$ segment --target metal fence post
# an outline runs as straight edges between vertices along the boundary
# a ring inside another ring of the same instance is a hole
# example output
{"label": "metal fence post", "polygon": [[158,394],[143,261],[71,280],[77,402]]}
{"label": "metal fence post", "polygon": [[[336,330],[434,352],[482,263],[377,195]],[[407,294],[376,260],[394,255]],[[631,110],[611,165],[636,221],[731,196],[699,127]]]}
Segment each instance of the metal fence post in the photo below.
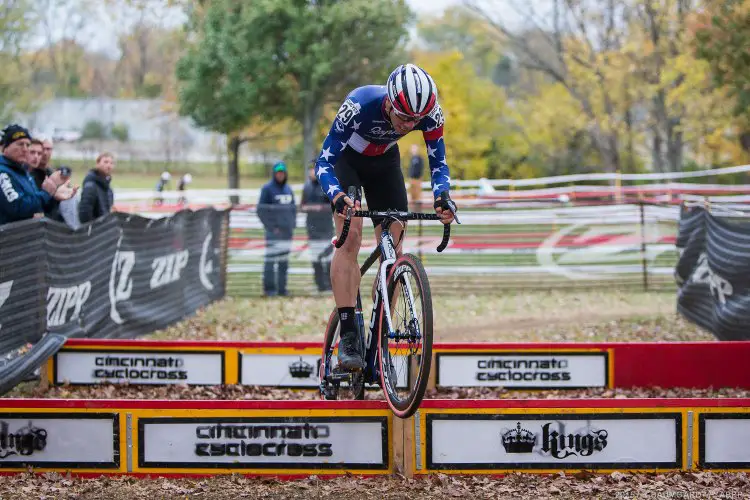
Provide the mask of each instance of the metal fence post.
{"label": "metal fence post", "polygon": [[644,291],[648,291],[649,286],[648,279],[648,267],[646,253],[646,239],[645,216],[645,210],[643,201],[639,201],[640,213],[641,239],[642,268],[643,283]]}

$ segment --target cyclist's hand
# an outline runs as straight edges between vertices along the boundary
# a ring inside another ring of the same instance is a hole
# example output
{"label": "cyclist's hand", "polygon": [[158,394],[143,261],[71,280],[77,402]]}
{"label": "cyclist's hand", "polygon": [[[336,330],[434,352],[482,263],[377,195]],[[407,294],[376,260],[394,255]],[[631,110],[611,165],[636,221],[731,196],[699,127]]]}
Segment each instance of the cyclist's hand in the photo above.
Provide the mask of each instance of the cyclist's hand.
{"label": "cyclist's hand", "polygon": [[437,214],[443,224],[451,224],[454,220],[457,209],[456,205],[450,197],[447,191],[443,191],[435,200],[434,207]]}
{"label": "cyclist's hand", "polygon": [[342,192],[334,198],[333,203],[335,207],[335,212],[337,217],[344,219],[346,216],[346,211],[345,213],[347,207],[351,208],[355,208],[355,205],[351,199]]}

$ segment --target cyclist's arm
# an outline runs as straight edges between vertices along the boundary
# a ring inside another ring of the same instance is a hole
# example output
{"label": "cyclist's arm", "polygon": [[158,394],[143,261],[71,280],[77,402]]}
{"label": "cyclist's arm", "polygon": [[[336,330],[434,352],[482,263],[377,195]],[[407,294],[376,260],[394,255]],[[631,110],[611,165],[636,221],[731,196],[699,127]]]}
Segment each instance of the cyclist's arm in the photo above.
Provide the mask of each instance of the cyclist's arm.
{"label": "cyclist's arm", "polygon": [[340,108],[328,134],[325,139],[315,166],[315,172],[321,187],[331,201],[340,193],[344,192],[334,170],[334,166],[347,144],[353,132],[352,125],[354,118],[359,112],[359,105],[349,97]]}
{"label": "cyclist's arm", "polygon": [[431,175],[430,175],[433,194],[436,199],[442,191],[450,191],[450,180],[443,135],[444,125],[444,118],[439,104],[436,104],[435,108],[421,124],[425,143],[427,150],[428,159]]}

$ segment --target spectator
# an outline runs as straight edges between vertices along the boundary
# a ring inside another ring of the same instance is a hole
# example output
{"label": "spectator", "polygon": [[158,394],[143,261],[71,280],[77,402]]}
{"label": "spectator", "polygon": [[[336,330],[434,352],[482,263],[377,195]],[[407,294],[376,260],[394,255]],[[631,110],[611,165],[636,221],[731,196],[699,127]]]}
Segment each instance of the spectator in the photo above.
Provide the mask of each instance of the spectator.
{"label": "spectator", "polygon": [[111,174],[115,164],[113,154],[106,152],[99,155],[96,160],[96,164],[95,168],[89,171],[83,182],[83,188],[80,202],[78,207],[78,211],[80,223],[84,224],[107,214],[111,211],[113,205],[114,197],[113,192],[110,186],[111,178]]}
{"label": "spectator", "polygon": [[306,224],[308,243],[314,274],[315,283],[319,292],[326,292],[331,291],[330,272],[330,265],[333,249],[331,242],[334,232],[330,201],[323,191],[315,174],[314,162],[308,171],[308,179],[303,188],[300,210],[307,213]]}
{"label": "spectator", "polygon": [[[42,166],[42,161],[49,161],[49,155],[45,156],[44,149],[44,141],[36,138],[32,139],[29,151],[28,172],[34,181],[37,188],[41,190],[44,180],[54,173],[51,168]],[[72,211],[75,211],[77,206],[77,198],[74,196],[67,200],[64,200],[58,203],[53,203],[44,209],[44,214],[46,217],[59,222],[67,222],[73,229],[78,225],[70,222],[70,217],[64,217],[63,214],[70,215]],[[62,180],[64,183],[68,182],[71,176],[71,169],[65,165],[57,169],[61,171]],[[78,189],[74,187],[74,194]]]}
{"label": "spectator", "polygon": [[38,139],[32,139],[29,150],[28,171],[36,185],[41,191],[43,180],[53,173],[47,168],[41,168],[40,166],[43,154],[43,142]]}
{"label": "spectator", "polygon": [[287,183],[287,167],[282,161],[274,165],[272,179],[262,187],[257,208],[258,215],[265,229],[266,246],[263,281],[264,296],[287,296],[287,275],[292,236],[296,223],[296,213],[294,195]]}
{"label": "spectator", "polygon": [[52,168],[51,161],[53,150],[53,141],[50,139],[42,139],[43,149],[43,153],[40,161],[39,168],[47,170]]}
{"label": "spectator", "polygon": [[418,145],[411,145],[411,158],[408,175],[410,180],[409,187],[409,194],[412,202],[415,206],[421,201],[421,185],[424,169],[424,165],[423,158],[418,154]]}
{"label": "spectator", "polygon": [[63,181],[61,174],[56,172],[43,180],[41,190],[36,186],[35,182],[26,169],[26,165],[29,160],[29,151],[32,139],[27,129],[18,125],[14,124],[4,128],[0,144],[4,150],[0,159],[0,215],[0,224],[14,222],[33,218],[35,214],[51,208],[59,201],[71,198],[75,192],[68,183]]}
{"label": "spectator", "polygon": [[186,189],[188,184],[192,183],[192,178],[191,174],[187,173],[180,178],[178,185],[178,190],[180,194],[178,201],[178,205],[184,205],[188,202],[184,193]]}
{"label": "spectator", "polygon": [[164,171],[161,175],[159,180],[156,185],[155,189],[159,194],[155,200],[155,205],[161,205],[163,202],[163,198],[161,194],[166,186],[169,182],[171,178],[171,174],[167,171]]}

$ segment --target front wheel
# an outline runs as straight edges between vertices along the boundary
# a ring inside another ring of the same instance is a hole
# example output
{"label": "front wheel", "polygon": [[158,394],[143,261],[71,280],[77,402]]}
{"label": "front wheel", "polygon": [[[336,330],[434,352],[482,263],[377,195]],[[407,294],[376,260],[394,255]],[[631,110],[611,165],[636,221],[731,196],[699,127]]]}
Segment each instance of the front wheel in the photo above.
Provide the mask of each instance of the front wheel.
{"label": "front wheel", "polygon": [[381,377],[381,384],[393,413],[400,418],[408,418],[417,410],[423,398],[428,382],[432,357],[433,313],[430,289],[427,275],[419,258],[411,254],[403,254],[392,266],[387,279],[388,302],[393,330],[389,331],[384,304],[380,305],[379,342],[379,358]]}

